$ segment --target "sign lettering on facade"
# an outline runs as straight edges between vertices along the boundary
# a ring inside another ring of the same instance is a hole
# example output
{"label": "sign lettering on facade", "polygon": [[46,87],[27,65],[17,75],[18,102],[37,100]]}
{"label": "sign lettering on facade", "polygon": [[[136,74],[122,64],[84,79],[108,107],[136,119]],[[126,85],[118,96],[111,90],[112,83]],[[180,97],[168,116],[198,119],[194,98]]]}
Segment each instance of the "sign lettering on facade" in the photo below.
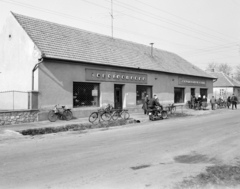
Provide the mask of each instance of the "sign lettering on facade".
{"label": "sign lettering on facade", "polygon": [[179,77],[178,82],[179,85],[184,85],[199,86],[206,86],[206,80],[202,79],[198,79],[187,77]]}
{"label": "sign lettering on facade", "polygon": [[124,72],[113,71],[109,71],[90,69],[86,69],[85,72],[85,76],[87,81],[106,81],[115,82],[130,83],[147,84],[147,74],[143,74]]}

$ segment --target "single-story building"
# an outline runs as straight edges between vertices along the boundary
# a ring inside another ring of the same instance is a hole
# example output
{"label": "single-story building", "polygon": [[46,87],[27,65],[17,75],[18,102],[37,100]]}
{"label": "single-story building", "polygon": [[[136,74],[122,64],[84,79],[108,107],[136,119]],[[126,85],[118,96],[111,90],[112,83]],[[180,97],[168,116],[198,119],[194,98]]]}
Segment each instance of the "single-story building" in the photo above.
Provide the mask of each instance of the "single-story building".
{"label": "single-story building", "polygon": [[[174,53],[169,52],[144,45],[95,33],[26,16],[18,14],[12,13],[11,14],[2,30],[0,37],[0,59],[1,65],[0,69],[2,72],[0,78],[1,85],[0,91],[11,90],[31,91],[31,108],[41,110],[42,112],[47,111],[57,104],[62,104],[74,109],[73,112],[76,117],[88,116],[90,112],[108,104],[112,104],[116,108],[126,108],[132,111],[136,111],[141,110],[143,97],[148,93],[150,97],[154,94],[158,95],[161,104],[178,103],[186,103],[190,98],[191,94],[200,95],[206,95],[209,99],[213,93],[213,81],[215,77],[205,72]],[[46,119],[46,115],[39,118],[39,120]]]}
{"label": "single-story building", "polygon": [[213,87],[213,95],[217,98],[222,97],[220,98],[227,99],[228,96],[232,96],[232,94],[236,94],[234,95],[238,97],[239,101],[240,99],[240,82],[236,80],[235,79],[230,77],[222,72],[209,72],[212,76],[218,78],[216,82],[214,82]]}

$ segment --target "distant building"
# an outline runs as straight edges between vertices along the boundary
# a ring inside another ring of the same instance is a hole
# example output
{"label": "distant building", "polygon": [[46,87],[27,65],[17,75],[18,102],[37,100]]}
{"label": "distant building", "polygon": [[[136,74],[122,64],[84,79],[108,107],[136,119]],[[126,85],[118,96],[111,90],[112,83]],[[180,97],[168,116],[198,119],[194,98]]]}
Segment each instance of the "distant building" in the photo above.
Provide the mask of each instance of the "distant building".
{"label": "distant building", "polygon": [[[173,53],[161,50],[121,39],[117,39],[91,32],[42,20],[12,13],[5,25],[0,36],[0,40],[1,84],[1,90],[12,90],[31,91],[31,108],[35,108],[46,112],[56,104],[63,104],[69,107],[73,108],[73,112],[76,117],[88,116],[92,111],[97,109],[110,103],[116,108],[126,108],[132,111],[136,111],[141,110],[142,105],[142,101],[147,93],[151,97],[156,94],[162,104],[177,103],[185,103],[189,100],[191,94],[200,95],[206,95],[209,99],[213,93],[213,76],[208,74],[177,55]],[[41,119],[46,119],[46,114],[42,113]]]}
{"label": "distant building", "polygon": [[208,74],[210,74],[214,77],[218,78],[216,82],[213,83],[213,93],[216,98],[217,98],[221,97],[225,99],[233,94],[235,94],[240,100],[240,82],[230,77],[222,72],[211,72]]}

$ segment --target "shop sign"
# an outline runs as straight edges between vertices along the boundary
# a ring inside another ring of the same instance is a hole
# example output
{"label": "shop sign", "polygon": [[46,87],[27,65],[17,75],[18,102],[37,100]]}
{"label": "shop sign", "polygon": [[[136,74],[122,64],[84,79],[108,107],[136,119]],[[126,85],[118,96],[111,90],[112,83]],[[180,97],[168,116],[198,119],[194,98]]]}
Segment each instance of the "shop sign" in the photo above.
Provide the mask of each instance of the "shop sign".
{"label": "shop sign", "polygon": [[92,90],[92,96],[98,96],[98,90]]}
{"label": "shop sign", "polygon": [[87,81],[106,81],[115,82],[130,83],[147,84],[147,74],[143,74],[124,72],[109,71],[90,69],[86,69],[85,72],[85,76]]}
{"label": "shop sign", "polygon": [[184,85],[199,86],[206,86],[206,80],[202,79],[189,78],[185,77],[179,77],[178,82],[179,85]]}

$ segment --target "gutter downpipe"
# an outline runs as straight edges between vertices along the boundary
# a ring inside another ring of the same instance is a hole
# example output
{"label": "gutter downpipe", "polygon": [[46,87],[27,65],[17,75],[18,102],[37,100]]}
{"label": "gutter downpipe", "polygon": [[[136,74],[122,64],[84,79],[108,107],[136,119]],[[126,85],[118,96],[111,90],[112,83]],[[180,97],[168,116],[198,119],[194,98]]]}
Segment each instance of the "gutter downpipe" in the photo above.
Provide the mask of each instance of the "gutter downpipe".
{"label": "gutter downpipe", "polygon": [[40,63],[41,64],[43,62],[43,58],[39,59],[38,60],[38,64],[37,62],[32,70],[32,92],[34,89],[34,73],[38,68]]}

